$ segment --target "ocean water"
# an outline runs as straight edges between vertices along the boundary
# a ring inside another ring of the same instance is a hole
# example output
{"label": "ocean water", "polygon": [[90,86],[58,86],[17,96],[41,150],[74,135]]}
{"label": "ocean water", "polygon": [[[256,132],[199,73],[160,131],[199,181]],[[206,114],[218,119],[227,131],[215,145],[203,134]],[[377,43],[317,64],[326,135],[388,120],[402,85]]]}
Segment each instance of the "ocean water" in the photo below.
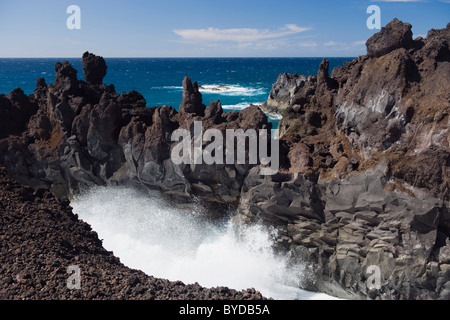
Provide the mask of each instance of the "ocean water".
{"label": "ocean water", "polygon": [[[202,88],[203,102],[207,106],[211,100],[220,100],[225,111],[238,110],[248,107],[251,103],[256,104],[266,101],[272,86],[280,73],[294,73],[306,75],[316,74],[322,58],[105,58],[108,67],[107,74],[104,80],[104,84],[114,84],[116,91],[120,93],[135,90],[141,93],[145,98],[148,106],[170,105],[177,110],[181,102],[182,92],[182,81],[185,76],[191,77],[192,81],[197,81]],[[37,78],[45,78],[47,83],[53,83],[55,75],[54,66],[56,62],[67,60],[78,70],[78,78],[83,80],[83,75],[81,59],[50,58],[46,59],[9,59],[1,58],[0,63],[0,92],[5,94],[18,87],[22,88],[26,94],[30,94],[34,91]],[[342,66],[345,61],[350,61],[354,58],[329,58],[330,64],[330,71],[337,66]],[[279,120],[278,116],[268,115],[270,120],[277,126]]]}

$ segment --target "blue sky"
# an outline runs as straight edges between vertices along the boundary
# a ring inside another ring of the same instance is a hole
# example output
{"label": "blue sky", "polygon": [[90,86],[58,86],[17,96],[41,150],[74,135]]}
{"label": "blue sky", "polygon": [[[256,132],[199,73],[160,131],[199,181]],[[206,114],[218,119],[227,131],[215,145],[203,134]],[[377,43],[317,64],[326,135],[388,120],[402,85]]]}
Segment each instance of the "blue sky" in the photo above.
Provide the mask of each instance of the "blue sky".
{"label": "blue sky", "polygon": [[[20,0],[8,1],[0,0],[0,57],[80,57],[85,50],[107,57],[345,57],[365,54],[365,41],[378,30],[369,30],[365,24],[369,16],[366,12],[368,5],[378,5],[381,10],[381,26],[385,25],[395,17],[413,25],[413,34],[425,36],[430,28],[444,28],[450,20],[450,0],[353,0],[346,1],[336,0],[314,1],[290,0],[133,0],[124,1],[110,0]],[[65,12],[69,5],[78,5],[81,10],[81,30],[69,30],[65,22],[70,15]]]}

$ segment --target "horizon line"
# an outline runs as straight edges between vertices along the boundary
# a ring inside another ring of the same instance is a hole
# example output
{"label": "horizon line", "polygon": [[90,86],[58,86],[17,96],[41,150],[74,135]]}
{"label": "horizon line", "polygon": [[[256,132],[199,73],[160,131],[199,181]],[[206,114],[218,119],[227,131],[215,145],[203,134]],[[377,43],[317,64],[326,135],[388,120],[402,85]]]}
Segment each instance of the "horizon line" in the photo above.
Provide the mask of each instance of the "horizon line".
{"label": "horizon line", "polygon": [[[96,55],[102,57],[106,59],[286,59],[309,58],[356,58],[361,55],[351,56],[272,56],[268,57],[262,56],[253,56],[231,57],[224,56],[212,57],[200,57],[202,56],[194,57],[163,57],[159,56],[151,57],[152,56],[144,57],[108,56]],[[64,56],[34,57],[14,57],[6,56],[4,57],[0,56],[0,59],[82,59],[82,55],[80,56],[70,56],[62,57]]]}

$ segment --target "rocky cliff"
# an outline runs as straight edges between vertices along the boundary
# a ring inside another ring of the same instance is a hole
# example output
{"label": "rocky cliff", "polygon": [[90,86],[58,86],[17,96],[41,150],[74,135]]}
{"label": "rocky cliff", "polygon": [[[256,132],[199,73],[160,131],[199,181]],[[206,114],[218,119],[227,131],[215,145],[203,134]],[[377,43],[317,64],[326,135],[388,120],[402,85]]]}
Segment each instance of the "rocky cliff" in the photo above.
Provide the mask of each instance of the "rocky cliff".
{"label": "rocky cliff", "polygon": [[[336,178],[354,171],[363,171],[384,163],[390,179],[391,188],[407,189],[418,197],[422,188],[425,193],[448,201],[449,187],[449,121],[450,53],[448,46],[450,28],[429,31],[426,39],[412,39],[411,25],[395,19],[367,41],[367,54],[336,68],[329,75],[328,61],[323,60],[316,76],[307,77],[295,75],[290,76],[300,82],[284,80],[285,76],[280,76],[271,93],[280,92],[275,98],[280,105],[287,104],[287,108],[282,107],[284,117],[280,124],[280,132],[290,152],[286,168],[293,172],[318,171],[323,178]],[[295,92],[289,98],[281,92]],[[281,86],[289,86],[281,91]],[[273,98],[269,97],[268,106]]]}
{"label": "rocky cliff", "polygon": [[279,228],[278,247],[294,259],[309,262],[317,272],[307,288],[349,298],[404,299],[450,298],[450,232],[449,195],[450,25],[441,30],[431,30],[425,39],[412,40],[411,25],[395,19],[367,41],[367,54],[329,72],[329,63],[324,58],[315,76],[280,75],[267,104],[283,112],[279,155],[281,167],[277,174],[265,177],[260,174],[260,164],[174,164],[170,156],[176,142],[171,141],[172,132],[182,128],[193,134],[195,121],[202,121],[203,129],[216,129],[223,133],[227,129],[271,129],[266,117],[258,107],[224,113],[219,101],[213,101],[207,106],[203,103],[198,84],[187,77],[183,81],[183,99],[178,111],[169,106],[147,108],[145,99],[137,92],[117,94],[114,87],[101,84],[107,69],[103,59],[87,52],[83,56],[83,70],[86,82],[77,80],[77,71],[66,62],[56,64],[54,85],[38,78],[36,90],[28,97],[19,88],[7,95],[0,95],[0,165],[5,166],[11,176],[37,190],[49,190],[58,197],[64,197],[93,185],[130,184],[143,188],[157,188],[178,202],[187,203],[195,197],[214,204],[214,211],[220,215],[220,205],[236,207],[235,219],[248,223],[259,220]]}
{"label": "rocky cliff", "polygon": [[[278,100],[279,112],[283,113],[280,129],[284,171],[273,177],[260,179],[250,173],[244,182],[240,211],[246,219],[262,219],[280,227],[280,241],[295,258],[314,262],[317,272],[317,281],[311,287],[342,296],[394,299],[450,298],[449,250],[449,205],[450,125],[450,24],[443,30],[431,30],[425,39],[412,40],[411,25],[395,19],[367,41],[367,54],[334,69],[330,76],[328,61],[323,59],[316,76],[281,75],[274,86],[268,105]],[[372,271],[371,265],[380,269],[380,285],[375,289],[367,283]]]}
{"label": "rocky cliff", "polygon": [[291,105],[293,96],[295,95],[297,90],[304,85],[305,82],[310,80],[310,77],[306,77],[302,75],[295,74],[281,73],[278,77],[271,90],[267,101],[263,103],[261,107],[268,112],[278,113],[281,114]]}
{"label": "rocky cliff", "polygon": [[183,128],[193,132],[194,121],[201,121],[204,130],[214,127],[224,133],[228,129],[270,129],[271,125],[262,111],[256,107],[251,107],[239,112],[224,113],[219,101],[214,101],[207,107],[203,104],[197,83],[186,77],[183,82],[183,98],[178,112],[170,106],[148,108],[142,95],[135,91],[120,94],[116,93],[114,87],[101,84],[106,72],[106,66],[103,58],[87,52],[83,55],[83,69],[86,82],[77,80],[77,71],[68,62],[56,63],[55,84],[46,84],[44,79],[38,79],[35,93],[27,97],[19,88],[7,95],[0,95],[0,106],[2,126],[0,145],[0,164],[6,167],[10,175],[24,184],[39,189],[49,189],[58,197],[65,197],[92,185],[122,184],[129,183],[148,188],[158,188],[168,195],[180,197],[187,201],[195,195],[225,204],[239,202],[240,186],[250,166],[246,165],[204,165],[200,164],[174,165],[171,159],[171,150],[178,141],[171,141],[172,133],[177,129]]}

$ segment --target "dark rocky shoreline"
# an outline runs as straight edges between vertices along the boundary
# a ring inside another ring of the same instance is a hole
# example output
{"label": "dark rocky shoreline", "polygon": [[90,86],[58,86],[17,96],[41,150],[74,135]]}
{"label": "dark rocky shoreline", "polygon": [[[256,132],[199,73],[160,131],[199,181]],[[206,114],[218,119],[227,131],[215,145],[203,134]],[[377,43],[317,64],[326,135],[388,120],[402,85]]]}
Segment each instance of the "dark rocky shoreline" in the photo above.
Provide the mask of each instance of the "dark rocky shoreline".
{"label": "dark rocky shoreline", "polygon": [[[68,201],[55,198],[50,192],[36,191],[29,187],[24,187],[8,177],[5,169],[0,167],[0,245],[0,255],[2,263],[0,271],[0,300],[20,300],[24,299],[39,300],[105,299],[120,300],[186,300],[197,299],[232,300],[263,299],[262,295],[254,289],[238,291],[224,287],[204,288],[197,284],[186,285],[179,281],[170,281],[149,276],[140,271],[131,269],[123,265],[117,257],[102,247],[102,242],[88,224],[80,220],[73,213]],[[71,274],[67,273],[67,268],[73,265],[79,266],[81,272],[80,289],[69,289],[66,284]]]}
{"label": "dark rocky shoreline", "polygon": [[[430,31],[426,39],[412,39],[411,25],[395,19],[367,41],[367,54],[329,72],[328,60],[323,60],[316,76],[280,75],[272,90],[266,108],[284,114],[280,124],[280,170],[274,176],[260,176],[260,164],[230,165],[174,164],[169,156],[175,142],[171,141],[171,133],[180,128],[192,131],[194,121],[202,121],[203,129],[270,129],[271,125],[259,107],[251,106],[243,110],[224,113],[218,100],[204,106],[198,84],[187,77],[183,81],[183,99],[178,111],[170,106],[149,107],[142,95],[135,91],[117,94],[113,85],[102,84],[107,68],[103,58],[86,52],[83,56],[84,82],[77,79],[77,71],[67,62],[57,63],[54,85],[38,78],[35,92],[27,97],[20,88],[0,97],[0,165],[25,188],[11,182],[2,170],[2,254],[7,262],[2,270],[2,294],[7,298],[61,298],[73,294],[63,287],[57,294],[45,283],[43,270],[53,270],[56,277],[51,284],[58,286],[67,279],[64,266],[76,256],[89,267],[93,260],[97,265],[85,272],[89,281],[101,286],[95,278],[105,277],[112,285],[99,292],[88,285],[78,298],[162,298],[262,298],[260,293],[186,286],[152,278],[123,267],[112,254],[105,251],[93,231],[85,224],[76,221],[68,206],[68,200],[73,194],[95,185],[133,185],[139,188],[157,189],[178,203],[189,204],[194,197],[200,199],[219,216],[229,205],[237,209],[235,219],[248,223],[260,220],[279,229],[277,246],[295,261],[301,260],[315,266],[315,277],[305,289],[315,290],[346,298],[367,299],[450,299],[450,217],[449,208],[450,126],[450,24],[444,29]],[[380,287],[368,287],[369,269],[374,266],[380,269]],[[46,265],[52,251],[64,257],[59,266]],[[59,227],[35,234],[30,232],[50,222]],[[57,240],[39,249],[38,243],[45,243],[44,234]],[[72,224],[77,232],[66,234],[60,231]],[[146,288],[160,282],[151,297]],[[13,234],[14,227],[22,218],[24,223]],[[15,261],[15,254],[24,261],[26,267]],[[39,227],[23,227],[39,220]],[[32,241],[34,250],[22,244]],[[42,287],[39,292],[32,289],[34,285]]]}

